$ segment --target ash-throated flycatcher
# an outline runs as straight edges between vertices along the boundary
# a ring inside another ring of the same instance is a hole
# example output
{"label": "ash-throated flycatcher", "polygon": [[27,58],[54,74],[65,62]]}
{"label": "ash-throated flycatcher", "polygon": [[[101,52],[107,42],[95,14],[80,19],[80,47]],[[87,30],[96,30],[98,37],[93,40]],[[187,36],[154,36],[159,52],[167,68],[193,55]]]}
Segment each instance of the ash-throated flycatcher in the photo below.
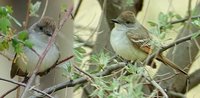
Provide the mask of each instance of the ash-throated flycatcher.
{"label": "ash-throated flycatcher", "polygon": [[[151,45],[149,44],[151,40],[152,39],[148,30],[144,27],[137,21],[134,13],[130,11],[123,11],[116,19],[112,19],[112,20],[115,24],[115,27],[112,29],[111,34],[110,41],[113,48],[116,53],[123,58],[127,60],[138,61],[144,61],[147,57],[152,51]],[[187,73],[180,68],[175,64],[169,60],[161,54],[160,53],[156,59],[168,65],[174,69],[182,73],[187,75]]]}
{"label": "ash-throated flycatcher", "polygon": [[[48,17],[44,17],[39,21],[34,24],[28,29],[28,34],[29,32],[28,38],[33,44],[33,50],[27,47],[24,47],[23,51],[24,55],[24,58],[20,57],[15,59],[17,60],[13,62],[10,74],[11,78],[12,78],[16,75],[22,76],[26,76],[34,71],[37,63],[39,59],[39,56],[35,53],[37,53],[40,55],[44,52],[47,46],[50,39],[57,27],[56,28],[56,23],[52,18]],[[54,42],[47,53],[38,71],[38,74],[41,74],[46,71],[50,68],[56,63],[59,58],[59,52],[58,48]],[[35,52],[33,51],[34,49],[35,51]],[[17,57],[16,55],[15,57]]]}

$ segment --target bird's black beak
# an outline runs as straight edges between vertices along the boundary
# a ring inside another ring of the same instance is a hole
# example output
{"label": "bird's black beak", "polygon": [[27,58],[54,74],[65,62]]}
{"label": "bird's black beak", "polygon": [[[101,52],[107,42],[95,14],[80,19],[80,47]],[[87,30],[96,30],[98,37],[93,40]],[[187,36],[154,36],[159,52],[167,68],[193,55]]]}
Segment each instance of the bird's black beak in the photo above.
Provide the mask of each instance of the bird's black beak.
{"label": "bird's black beak", "polygon": [[112,22],[115,23],[119,24],[120,23],[118,19],[111,19]]}
{"label": "bird's black beak", "polygon": [[52,33],[50,32],[46,32],[47,37],[48,36],[52,36]]}

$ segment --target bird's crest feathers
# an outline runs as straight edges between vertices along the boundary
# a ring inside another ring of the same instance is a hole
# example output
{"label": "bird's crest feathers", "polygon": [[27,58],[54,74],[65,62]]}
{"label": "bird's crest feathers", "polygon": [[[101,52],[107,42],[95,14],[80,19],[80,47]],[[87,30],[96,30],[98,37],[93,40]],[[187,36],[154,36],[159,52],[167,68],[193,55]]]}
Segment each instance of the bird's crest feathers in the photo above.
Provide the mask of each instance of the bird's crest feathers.
{"label": "bird's crest feathers", "polygon": [[135,23],[136,19],[135,21],[135,14],[133,12],[129,11],[125,11],[121,13],[118,18],[119,20],[129,24],[130,23]]}

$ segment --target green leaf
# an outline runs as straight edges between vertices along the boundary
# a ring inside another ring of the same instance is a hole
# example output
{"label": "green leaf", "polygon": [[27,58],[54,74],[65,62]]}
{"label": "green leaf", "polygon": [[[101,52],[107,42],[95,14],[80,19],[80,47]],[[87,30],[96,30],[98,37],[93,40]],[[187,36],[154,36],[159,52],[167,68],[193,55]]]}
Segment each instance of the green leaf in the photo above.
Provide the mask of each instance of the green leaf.
{"label": "green leaf", "polygon": [[198,31],[194,33],[193,32],[192,39],[194,39],[200,35],[200,30]]}
{"label": "green leaf", "polygon": [[82,53],[75,49],[74,48],[75,60],[77,63],[81,63],[83,58],[83,57]]}
{"label": "green leaf", "polygon": [[27,40],[24,41],[25,46],[30,47],[28,48],[32,48],[33,47],[33,43],[31,41]]}
{"label": "green leaf", "polygon": [[200,18],[193,20],[192,23],[193,24],[199,27],[200,27]]}
{"label": "green leaf", "polygon": [[168,20],[167,14],[166,16],[165,14],[161,12],[159,15],[159,19],[158,17],[159,21],[158,19],[160,25],[163,26],[167,24]]}
{"label": "green leaf", "polygon": [[1,42],[0,43],[0,51],[2,51],[8,48],[9,46],[7,41],[3,41]]}
{"label": "green leaf", "polygon": [[30,15],[28,16],[33,16],[38,17],[37,11],[38,12],[41,5],[41,1],[38,1],[34,4],[31,3],[30,8]]}
{"label": "green leaf", "polygon": [[78,48],[74,48],[79,52],[82,53],[86,53],[86,50],[85,49],[81,47],[76,47]]}
{"label": "green leaf", "polygon": [[25,41],[28,37],[28,32],[26,31],[21,31],[20,33],[19,31],[18,38],[19,39],[23,41]]}
{"label": "green leaf", "polygon": [[132,6],[134,2],[134,0],[127,0],[126,2],[127,6]]}
{"label": "green leaf", "polygon": [[9,48],[9,44],[7,40],[6,42],[5,39],[2,43],[2,44],[6,50],[7,49]]}
{"label": "green leaf", "polygon": [[182,19],[181,15],[177,14],[174,16],[178,19]]}
{"label": "green leaf", "polygon": [[10,6],[6,6],[6,11],[8,14],[12,14],[13,12],[12,7]]}
{"label": "green leaf", "polygon": [[19,21],[9,14],[8,13],[8,17],[14,21],[18,26],[22,27],[21,23]]}
{"label": "green leaf", "polygon": [[60,8],[61,10],[61,12],[65,12],[67,8],[67,5],[66,4],[62,4]]}
{"label": "green leaf", "polygon": [[166,33],[164,32],[162,32],[159,37],[160,39],[164,39],[166,35]]}
{"label": "green leaf", "polygon": [[23,52],[23,45],[21,43],[17,43],[19,44],[16,44],[15,48],[15,52],[18,54],[22,52]]}
{"label": "green leaf", "polygon": [[3,31],[5,33],[10,29],[8,28],[12,25],[11,24],[8,18],[4,17],[3,17],[1,18],[0,19],[0,31]]}
{"label": "green leaf", "polygon": [[3,51],[5,49],[2,44],[1,42],[0,44],[0,51]]}
{"label": "green leaf", "polygon": [[157,23],[152,21],[148,21],[148,22],[150,25],[151,26],[158,26],[158,24]]}
{"label": "green leaf", "polygon": [[8,13],[7,12],[5,7],[1,7],[0,10],[0,16],[3,17],[7,16]]}
{"label": "green leaf", "polygon": [[12,7],[8,6],[4,7],[0,7],[0,16],[2,17],[6,17],[7,15],[12,13],[13,12]]}
{"label": "green leaf", "polygon": [[17,39],[12,39],[12,46],[13,46],[16,53],[18,54],[22,52],[23,50],[23,46],[19,41],[18,43]]}

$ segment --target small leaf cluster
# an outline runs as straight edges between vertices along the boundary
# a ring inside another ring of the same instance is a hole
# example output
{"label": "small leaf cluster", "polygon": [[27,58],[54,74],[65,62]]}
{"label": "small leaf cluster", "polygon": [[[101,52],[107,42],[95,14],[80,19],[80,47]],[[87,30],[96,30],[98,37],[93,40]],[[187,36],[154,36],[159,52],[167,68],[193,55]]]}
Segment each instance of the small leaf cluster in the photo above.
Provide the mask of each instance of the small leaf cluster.
{"label": "small leaf cluster", "polygon": [[30,5],[30,12],[29,16],[33,16],[38,17],[40,16],[36,13],[38,12],[41,5],[41,1],[37,1],[37,2],[33,4],[32,2]]}
{"label": "small leaf cluster", "polygon": [[182,19],[182,17],[180,15],[173,12],[168,12],[170,13],[165,14],[162,12],[161,11],[158,17],[158,22],[148,21],[148,22],[153,28],[151,33],[152,33],[157,36],[161,39],[164,39],[165,37],[166,31],[172,29],[173,27],[173,26],[170,22],[176,19],[176,20],[178,19]]}
{"label": "small leaf cluster", "polygon": [[196,18],[198,19],[194,19],[192,22],[192,24],[193,24],[200,28],[200,18]]}
{"label": "small leaf cluster", "polygon": [[101,71],[107,66],[110,66],[108,64],[111,57],[110,58],[109,54],[102,51],[99,51],[101,52],[91,55],[90,61],[94,63],[96,67],[96,69],[91,71],[91,73],[95,73]]}
{"label": "small leaf cluster", "polygon": [[[137,73],[139,72],[137,71],[142,70],[134,65],[130,64],[129,65],[125,67],[123,71],[122,71],[120,75],[115,74],[104,78],[100,77],[98,78],[96,77],[94,82],[91,84],[96,88],[95,90],[90,96],[94,97],[97,96],[99,98],[144,98],[144,94],[142,90],[143,85],[140,83],[138,83],[141,76],[142,75]],[[126,74],[128,73],[129,75]]]}
{"label": "small leaf cluster", "polygon": [[12,20],[17,24],[20,26],[22,25],[13,17],[11,15],[13,11],[11,7],[7,6],[5,7],[0,7],[0,51],[3,51],[7,49],[11,46],[13,47],[16,53],[21,53],[23,49],[24,46],[29,46],[27,47],[32,48],[32,43],[27,39],[28,37],[28,32],[26,31],[22,31],[18,33],[15,33],[15,31],[13,27],[12,26],[11,22]]}
{"label": "small leaf cluster", "polygon": [[126,5],[128,6],[132,6],[134,2],[134,0],[126,0]]}
{"label": "small leaf cluster", "polygon": [[[111,58],[107,52],[101,51],[97,53],[91,55],[89,61],[91,64],[95,66],[95,69],[87,71],[85,70],[88,70],[84,67],[87,66],[89,67],[91,65],[82,65],[83,61],[83,60],[85,57],[86,50],[83,45],[82,43],[75,43],[74,46],[74,53],[75,57],[74,60],[74,64],[80,68],[84,71],[92,76],[93,78],[91,81],[91,85],[95,88],[91,95],[90,94],[91,97],[106,98],[144,98],[144,94],[142,90],[143,86],[143,84],[139,83],[140,79],[142,75],[141,73],[144,73],[144,68],[142,67],[138,67],[135,65],[129,64],[123,68],[119,70],[117,70],[110,75],[106,76],[98,77],[94,77],[96,76],[92,75],[103,71],[109,66],[116,66],[112,64],[118,62],[112,62],[117,60],[113,59],[115,60],[111,59]],[[63,66],[65,70],[64,76],[69,76],[71,80],[81,77],[80,72],[73,71],[72,68],[72,64],[69,62],[68,62]],[[77,86],[78,87],[81,85]]]}

